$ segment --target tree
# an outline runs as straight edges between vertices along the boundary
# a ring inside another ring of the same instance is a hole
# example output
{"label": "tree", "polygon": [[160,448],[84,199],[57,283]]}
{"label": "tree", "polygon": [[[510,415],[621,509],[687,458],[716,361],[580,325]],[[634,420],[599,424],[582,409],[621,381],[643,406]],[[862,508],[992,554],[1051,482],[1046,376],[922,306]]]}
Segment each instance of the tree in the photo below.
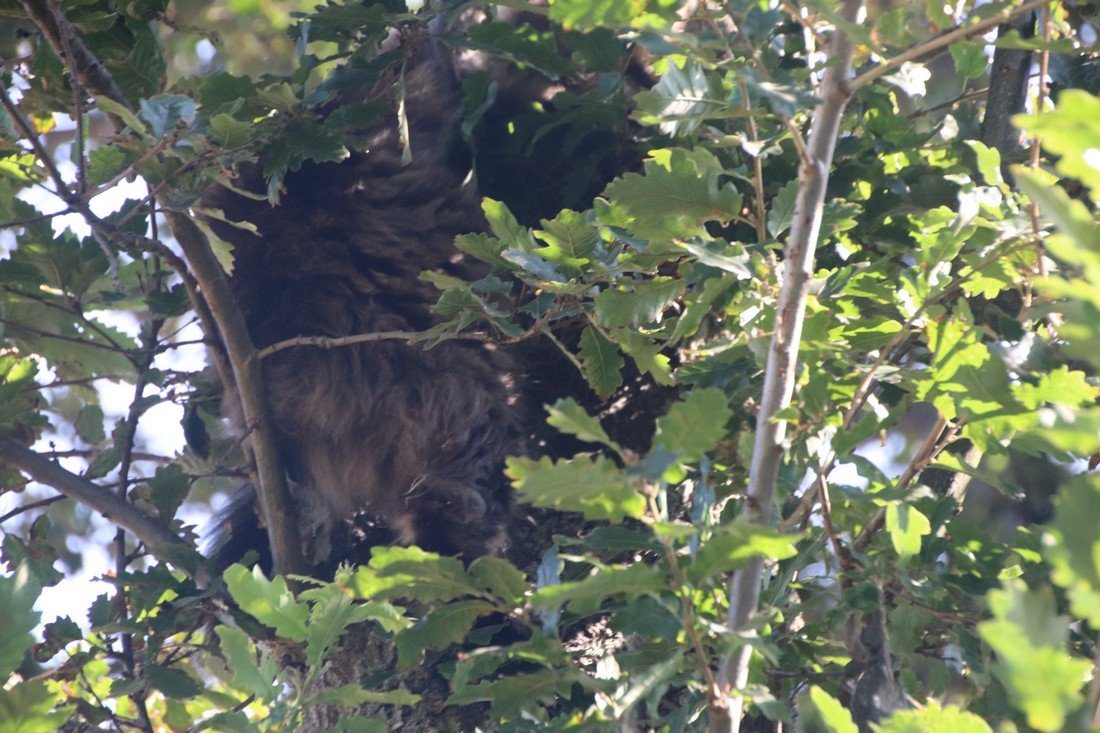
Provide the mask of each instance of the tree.
{"label": "tree", "polygon": [[[1095,93],[1095,5],[1036,1],[958,4],[581,2],[509,3],[529,16],[469,3],[334,2],[301,12],[275,1],[247,5],[231,23],[200,4],[23,1],[4,15],[0,213],[8,255],[0,264],[1,449],[7,498],[0,607],[10,626],[0,645],[0,728],[189,730],[406,729],[763,730],[780,723],[821,730],[1087,730],[1100,723],[1097,633],[1100,629],[1098,337],[1100,318],[1100,103]],[[561,381],[584,378],[584,391],[547,407],[548,426],[575,442],[572,456],[514,456],[506,471],[524,503],[569,515],[529,567],[492,556],[468,564],[410,547],[375,547],[368,563],[309,581],[263,403],[261,362],[225,282],[233,252],[211,227],[200,194],[261,153],[271,200],[288,170],[341,157],[378,110],[346,94],[371,85],[400,58],[382,49],[391,28],[408,35],[429,29],[457,49],[477,49],[515,78],[558,93],[536,105],[508,106],[502,78],[474,73],[464,80],[465,126],[491,232],[462,236],[455,245],[493,266],[493,282],[438,279],[442,324],[418,339],[468,335],[562,351]],[[249,476],[261,494],[278,576],[239,566],[209,578],[181,509]],[[115,528],[113,590],[92,602],[84,626],[67,617],[42,625],[34,606],[44,586],[63,586],[95,531],[94,511]],[[251,428],[248,436],[224,436],[206,378],[171,355],[194,344],[195,322],[223,380],[235,383]],[[1038,468],[1053,514],[996,522],[967,493],[983,484],[1001,507],[1018,507],[1022,460]],[[193,446],[162,457],[141,445],[150,408],[167,401],[184,404]],[[599,411],[634,372],[644,381],[625,401],[664,388],[654,434],[635,445],[619,438],[623,413],[637,431],[643,411]],[[117,420],[97,384],[123,385],[130,401]],[[104,214],[94,200],[133,182],[120,211]],[[279,57],[258,67],[253,28]],[[512,282],[510,306],[481,296]],[[517,160],[543,176],[515,181]],[[75,213],[83,232],[53,225]],[[986,37],[1001,27],[991,60]]]}

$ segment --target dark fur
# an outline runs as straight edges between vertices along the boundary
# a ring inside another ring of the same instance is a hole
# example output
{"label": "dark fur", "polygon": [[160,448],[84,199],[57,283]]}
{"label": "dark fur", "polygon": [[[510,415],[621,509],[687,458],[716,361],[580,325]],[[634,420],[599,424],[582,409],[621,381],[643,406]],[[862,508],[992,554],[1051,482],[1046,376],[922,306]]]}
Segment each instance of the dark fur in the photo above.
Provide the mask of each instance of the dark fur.
{"label": "dark fur", "polygon": [[[281,452],[299,508],[303,541],[313,562],[328,561],[332,544],[342,542],[347,520],[359,513],[381,532],[377,540],[402,542],[469,558],[502,551],[512,499],[502,473],[504,456],[517,451],[515,401],[505,357],[488,345],[451,340],[431,349],[390,340],[324,350],[306,346],[280,351],[264,361],[264,376]],[[458,87],[447,54],[431,42],[422,42],[405,65],[406,108],[411,128],[412,162],[404,166],[395,116],[366,134],[367,149],[340,163],[308,165],[286,177],[284,205],[273,207],[222,192],[207,203],[259,226],[260,237],[222,226],[218,233],[235,244],[235,268],[231,283],[258,348],[300,335],[342,336],[394,330],[423,331],[437,322],[430,310],[439,292],[417,277],[425,269],[476,279],[481,268],[463,259],[452,246],[456,234],[484,229],[478,198],[463,182],[463,165],[453,165],[459,109]],[[247,495],[239,497],[222,520],[223,538],[213,560],[221,567],[240,558],[263,535]],[[239,184],[260,191],[259,175],[253,171]],[[236,404],[236,396],[227,394],[226,405]]]}

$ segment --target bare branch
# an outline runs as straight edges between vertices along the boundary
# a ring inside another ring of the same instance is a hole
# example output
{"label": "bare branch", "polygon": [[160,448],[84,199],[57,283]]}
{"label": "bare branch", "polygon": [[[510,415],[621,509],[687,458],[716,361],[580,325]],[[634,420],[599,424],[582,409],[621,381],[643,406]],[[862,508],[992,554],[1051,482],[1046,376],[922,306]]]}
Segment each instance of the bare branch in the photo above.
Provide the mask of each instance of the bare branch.
{"label": "bare branch", "polygon": [[[115,524],[131,532],[143,542],[154,556],[176,565],[177,553],[171,550],[184,549],[194,551],[193,547],[156,518],[150,516],[105,488],[69,471],[36,452],[5,436],[0,436],[0,458],[16,467],[38,482],[53,488],[93,509]],[[195,580],[201,584],[205,582],[205,578],[196,576]],[[191,572],[186,568],[179,568],[187,572]],[[199,576],[205,576],[200,570]]]}
{"label": "bare branch", "polygon": [[[789,405],[793,395],[804,315],[815,250],[818,239],[829,172],[840,128],[842,113],[851,94],[849,83],[854,43],[839,27],[832,36],[827,54],[829,64],[820,88],[821,104],[816,108],[799,175],[799,184],[790,236],[786,247],[783,279],[777,308],[776,325],[768,356],[750,472],[745,514],[750,521],[763,525],[771,524],[772,505],[782,456],[786,423],[774,417]],[[757,609],[764,568],[764,560],[757,558],[735,574],[730,584],[729,629],[735,633],[744,630]],[[743,645],[738,650],[724,659],[721,668],[721,683],[731,695],[729,724],[720,728],[712,721],[711,730],[739,730],[743,699],[738,693],[747,683],[751,646]],[[840,14],[849,23],[854,23],[862,6],[862,0],[844,0]]]}
{"label": "bare branch", "polygon": [[59,501],[70,498],[63,494],[59,494],[47,498],[31,502],[20,506],[0,516],[0,525],[17,516],[36,509],[50,506]]}
{"label": "bare branch", "polygon": [[285,474],[278,453],[272,428],[273,421],[263,388],[260,357],[248,332],[244,318],[230,289],[224,270],[215,257],[205,236],[190,218],[178,212],[167,211],[168,222],[190,265],[191,270],[204,296],[225,347],[246,422],[252,431],[249,441],[255,466],[258,494],[270,542],[275,571],[282,574],[303,574],[306,570],[296,519]]}
{"label": "bare branch", "polygon": [[[915,454],[895,485],[895,490],[899,492],[906,490],[909,485],[938,454],[954,436],[957,430],[954,426],[949,428],[947,420],[939,414],[936,421],[921,447]],[[862,553],[885,524],[886,511],[881,507],[851,543],[852,549]]]}
{"label": "bare branch", "polygon": [[290,348],[308,346],[324,349],[330,349],[345,346],[387,340],[401,340],[407,342],[421,334],[417,332],[403,331],[379,332],[358,334],[342,337],[310,336],[300,336],[277,342],[258,351],[258,358],[263,359],[276,353]]}

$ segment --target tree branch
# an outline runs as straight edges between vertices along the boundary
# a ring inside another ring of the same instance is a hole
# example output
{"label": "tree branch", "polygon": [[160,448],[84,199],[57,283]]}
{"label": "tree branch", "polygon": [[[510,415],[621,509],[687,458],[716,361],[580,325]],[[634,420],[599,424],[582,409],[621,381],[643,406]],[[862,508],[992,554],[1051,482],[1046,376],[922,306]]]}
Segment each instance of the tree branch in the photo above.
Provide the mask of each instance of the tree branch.
{"label": "tree branch", "polygon": [[[188,289],[202,320],[210,335],[220,335],[228,356],[229,368],[218,364],[224,381],[232,376],[251,432],[249,443],[256,468],[256,484],[271,546],[275,571],[284,574],[306,572],[306,567],[286,478],[275,444],[270,413],[264,396],[259,358],[220,264],[216,260],[204,235],[189,218],[177,212],[167,211],[166,215],[175,237],[183,250],[196,285]],[[129,107],[128,101],[106,68],[84,44],[60,11],[50,7],[51,0],[21,0],[23,7],[57,54],[69,64],[86,89]],[[85,205],[79,210],[87,216],[92,216]]]}
{"label": "tree branch", "polygon": [[401,340],[407,342],[421,334],[417,332],[405,331],[389,331],[385,332],[364,333],[341,337],[313,336],[300,336],[277,342],[259,350],[258,357],[264,359],[278,352],[295,347],[310,346],[326,350],[343,346],[387,340]]}
{"label": "tree branch", "polygon": [[[106,489],[72,472],[6,436],[0,436],[0,458],[16,467],[38,482],[53,488],[93,509],[118,526],[128,530],[143,542],[152,554],[162,560],[178,566],[178,549],[194,551],[193,547],[181,538],[167,526]],[[193,576],[200,585],[206,584],[205,572],[193,573],[187,568],[180,568]]]}
{"label": "tree branch", "polygon": [[1050,0],[1031,0],[1008,12],[995,15],[977,22],[972,25],[955,29],[917,45],[857,76],[849,82],[848,87],[853,92],[906,63],[940,50],[953,43],[985,32],[1020,15],[1048,4]]}
{"label": "tree branch", "polygon": [[304,574],[307,568],[302,550],[296,515],[272,430],[273,421],[263,388],[260,357],[248,332],[245,320],[231,291],[224,270],[215,257],[205,236],[190,218],[178,212],[166,211],[168,223],[188,262],[212,315],[226,350],[246,423],[251,431],[249,442],[255,467],[257,491],[269,538],[275,572],[282,574]]}
{"label": "tree branch", "polygon": [[[748,519],[757,524],[770,525],[774,495],[782,456],[786,423],[774,416],[789,405],[794,391],[798,353],[815,250],[819,235],[828,178],[844,109],[851,95],[849,83],[854,44],[842,28],[833,33],[827,53],[828,65],[820,90],[821,104],[816,108],[804,159],[799,171],[799,184],[790,236],[786,249],[782,284],[777,309],[775,332],[770,347],[758,417],[745,512]],[[743,631],[757,610],[764,568],[764,560],[756,557],[743,569],[734,574],[729,587],[730,605],[728,623],[731,632]],[[731,696],[727,730],[735,732],[739,729],[744,700],[739,691],[747,684],[751,646],[744,645],[721,661],[721,682]],[[844,0],[840,13],[847,23],[855,23],[863,0]]]}
{"label": "tree branch", "polygon": [[114,81],[109,71],[88,48],[58,8],[51,8],[49,0],[21,0],[21,5],[36,27],[41,31],[56,54],[73,69],[77,72],[79,82],[87,89],[109,98],[118,103],[129,107],[130,103]]}

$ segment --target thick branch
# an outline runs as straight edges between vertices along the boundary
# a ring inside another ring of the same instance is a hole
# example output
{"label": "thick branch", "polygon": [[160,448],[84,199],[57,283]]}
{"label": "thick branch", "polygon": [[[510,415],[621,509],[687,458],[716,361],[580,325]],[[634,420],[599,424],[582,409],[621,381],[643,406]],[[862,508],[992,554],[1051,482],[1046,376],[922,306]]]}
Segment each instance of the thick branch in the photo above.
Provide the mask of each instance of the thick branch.
{"label": "thick branch", "polygon": [[24,472],[36,481],[53,488],[93,509],[115,524],[129,531],[142,541],[153,555],[174,565],[178,563],[178,549],[193,551],[192,546],[181,538],[167,526],[106,489],[74,473],[8,437],[0,436],[0,458]]}
{"label": "thick branch", "polygon": [[244,318],[230,289],[224,270],[215,257],[204,235],[190,218],[180,213],[167,211],[168,222],[186,258],[212,314],[228,356],[246,422],[251,431],[250,440],[255,468],[258,494],[270,542],[275,572],[283,574],[303,574],[306,570],[296,519],[285,474],[278,454],[272,429],[273,421],[263,388],[260,357],[248,332]]}
{"label": "thick branch", "polygon": [[[81,40],[75,30],[57,9],[51,9],[49,0],[21,0],[21,5],[34,24],[43,34],[53,50],[77,72],[81,85],[95,93],[105,96],[122,105],[129,106],[129,102],[106,68]],[[66,52],[71,50],[71,56]]]}
{"label": "thick branch", "polygon": [[[818,240],[828,178],[844,109],[851,94],[849,82],[854,44],[843,30],[836,29],[828,50],[828,67],[821,85],[821,103],[816,109],[806,150],[807,158],[799,168],[799,186],[790,236],[786,249],[782,284],[777,308],[776,323],[765,373],[749,480],[746,514],[751,521],[766,525],[771,523],[772,506],[782,454],[786,423],[774,416],[789,405],[792,399],[797,371],[797,360],[815,251]],[[729,628],[735,632],[744,630],[757,609],[764,568],[763,559],[755,559],[735,574],[730,585]],[[722,661],[722,683],[732,694],[729,730],[739,730],[743,699],[737,692],[747,683],[751,647],[745,645]],[[862,0],[845,0],[840,11],[846,22],[854,23],[862,5]]]}
{"label": "thick branch", "polygon": [[[190,265],[198,290],[188,289],[201,316],[207,315],[200,301],[205,300],[226,349],[231,369],[222,371],[225,378],[231,370],[242,404],[243,412],[251,430],[250,443],[256,468],[256,484],[267,527],[276,573],[304,573],[306,569],[286,479],[276,448],[271,428],[272,423],[263,390],[259,358],[220,265],[214,257],[206,238],[190,219],[176,212],[167,212],[169,223]],[[22,0],[23,7],[58,55],[69,62],[85,88],[128,106],[128,102],[106,68],[84,44],[61,13],[50,7],[49,0]],[[66,57],[66,49],[72,50],[71,57]],[[210,325],[204,316],[204,325]]]}
{"label": "thick branch", "polygon": [[[1020,148],[1020,131],[1011,123],[1011,116],[1024,111],[1032,53],[1025,50],[998,47],[995,51],[990,71],[990,82],[985,113],[982,123],[981,134],[982,142],[1000,151],[1002,160],[1002,171],[1007,174],[1009,160]],[[1032,11],[1021,15],[1013,22],[1004,24],[999,28],[998,37],[1003,37],[1009,30],[1016,30],[1022,38],[1031,38],[1034,34],[1036,13]]]}

